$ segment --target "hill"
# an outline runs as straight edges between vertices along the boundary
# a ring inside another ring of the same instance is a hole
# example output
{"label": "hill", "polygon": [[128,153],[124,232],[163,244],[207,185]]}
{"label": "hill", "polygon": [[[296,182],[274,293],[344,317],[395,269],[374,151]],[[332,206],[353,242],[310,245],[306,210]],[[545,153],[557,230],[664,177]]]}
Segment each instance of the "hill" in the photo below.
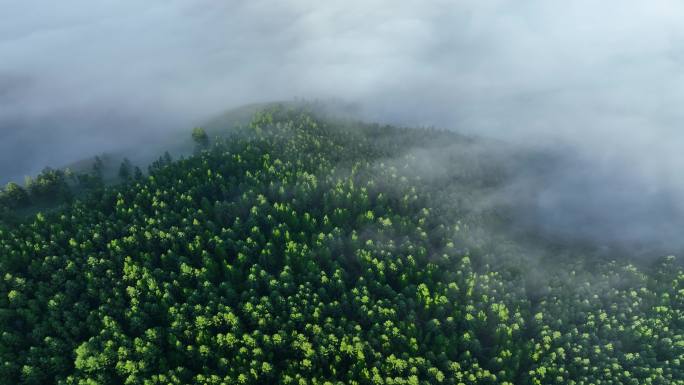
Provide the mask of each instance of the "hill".
{"label": "hill", "polygon": [[673,256],[640,266],[627,259],[597,258],[580,247],[560,250],[543,242],[530,249],[527,235],[512,230],[517,212],[504,201],[483,198],[500,189],[527,156],[496,143],[437,130],[400,128],[321,118],[304,110],[274,107],[257,113],[247,126],[228,130],[210,146],[183,160],[159,162],[149,173],[115,186],[100,186],[55,210],[16,222],[0,224],[0,381],[9,384],[513,384],[684,384],[684,270]]}

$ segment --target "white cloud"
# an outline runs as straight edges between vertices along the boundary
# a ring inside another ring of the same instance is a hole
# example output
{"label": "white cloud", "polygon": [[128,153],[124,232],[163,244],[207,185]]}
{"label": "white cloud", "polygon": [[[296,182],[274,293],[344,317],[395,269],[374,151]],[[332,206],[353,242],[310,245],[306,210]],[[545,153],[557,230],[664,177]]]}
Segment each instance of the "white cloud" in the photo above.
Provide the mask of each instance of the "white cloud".
{"label": "white cloud", "polygon": [[684,164],[683,108],[684,92],[684,2],[672,0],[648,1],[624,0],[555,2],[539,0],[447,0],[425,1],[353,0],[344,2],[284,1],[84,1],[0,0],[0,171],[6,180],[36,171],[46,164],[57,165],[103,150],[133,144],[144,133],[184,129],[224,109],[250,102],[294,98],[336,97],[361,102],[370,118],[395,122],[435,125],[523,142],[564,142],[577,146],[601,171],[631,175],[636,182],[679,193],[684,192],[680,170]]}

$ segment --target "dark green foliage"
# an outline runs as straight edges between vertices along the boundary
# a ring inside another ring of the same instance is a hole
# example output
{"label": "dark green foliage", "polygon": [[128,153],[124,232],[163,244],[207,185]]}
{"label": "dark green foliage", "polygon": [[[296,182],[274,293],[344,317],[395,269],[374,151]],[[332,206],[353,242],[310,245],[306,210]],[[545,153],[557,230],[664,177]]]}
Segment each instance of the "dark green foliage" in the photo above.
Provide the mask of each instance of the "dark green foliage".
{"label": "dark green foliage", "polygon": [[142,181],[144,177],[142,172],[140,168],[137,165],[134,169],[134,171],[133,176],[136,181]]}
{"label": "dark green foliage", "polygon": [[104,182],[101,176],[94,174],[87,174],[77,174],[77,184],[81,189],[86,190],[98,190],[104,188]]}
{"label": "dark green foliage", "polygon": [[8,183],[6,187],[0,190],[0,222],[4,222],[7,224],[15,224],[19,219],[19,215],[17,215],[17,211],[27,207],[31,204],[31,201],[28,192],[22,187],[15,183]]}
{"label": "dark green foliage", "polygon": [[25,183],[26,188],[30,195],[32,201],[45,202],[58,202],[70,200],[72,195],[68,182],[66,173],[62,170],[53,169],[48,167],[43,170],[39,175],[34,178],[27,177]]}
{"label": "dark green foliage", "polygon": [[104,168],[104,163],[101,157],[100,156],[96,156],[92,167],[92,172],[93,174],[101,179],[103,178]]}
{"label": "dark green foliage", "polygon": [[24,188],[15,183],[8,183],[4,190],[0,191],[0,206],[5,206],[9,208],[21,208],[27,206],[30,202],[29,196]]}
{"label": "dark green foliage", "polygon": [[125,158],[124,159],[119,168],[119,178],[122,180],[126,181],[130,179],[131,179],[133,171],[133,167],[129,159]]}
{"label": "dark green foliage", "polygon": [[480,247],[468,240],[466,219],[476,219],[465,207],[447,204],[441,197],[462,194],[462,185],[480,183],[483,190],[496,181],[477,182],[466,174],[431,179],[418,176],[411,150],[465,139],[449,133],[364,125],[327,124],[301,112],[276,111],[257,115],[251,125],[191,158],[171,162],[161,159],[146,178],[136,169],[135,182],[102,190],[69,206],[18,225],[0,227],[0,382],[11,384],[567,384],[683,384],[684,374],[684,272],[671,257],[644,271],[628,263],[599,262],[589,271],[580,262],[560,263],[530,293],[526,260],[500,261],[496,256],[505,246]]}
{"label": "dark green foliage", "polygon": [[148,168],[149,173],[152,173],[160,170],[166,166],[172,165],[171,164],[173,160],[169,152],[165,152],[165,154],[153,162],[152,163]]}
{"label": "dark green foliage", "polygon": [[173,159],[169,152],[167,151],[166,150],[162,158],[165,164],[169,165],[172,163]]}

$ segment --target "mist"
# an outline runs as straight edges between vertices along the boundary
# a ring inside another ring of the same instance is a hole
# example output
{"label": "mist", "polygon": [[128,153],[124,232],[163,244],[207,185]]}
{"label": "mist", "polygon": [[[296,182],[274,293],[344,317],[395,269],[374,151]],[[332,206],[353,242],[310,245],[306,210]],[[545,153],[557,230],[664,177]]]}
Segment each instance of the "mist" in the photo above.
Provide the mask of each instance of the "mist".
{"label": "mist", "polygon": [[668,0],[649,2],[630,0],[551,2],[538,0],[514,1],[421,1],[353,0],[342,3],[287,0],[278,2],[254,1],[82,1],[61,2],[0,0],[0,184],[34,174],[45,166],[59,167],[105,151],[146,151],[170,136],[181,135],[228,109],[251,103],[300,98],[345,100],[359,106],[358,115],[368,120],[406,125],[435,126],[541,149],[557,155],[557,161],[543,173],[532,167],[518,179],[527,200],[521,205],[542,231],[592,239],[682,247],[679,231],[684,223],[684,179],[679,171],[684,165],[684,133],[682,129],[684,92],[684,3]]}

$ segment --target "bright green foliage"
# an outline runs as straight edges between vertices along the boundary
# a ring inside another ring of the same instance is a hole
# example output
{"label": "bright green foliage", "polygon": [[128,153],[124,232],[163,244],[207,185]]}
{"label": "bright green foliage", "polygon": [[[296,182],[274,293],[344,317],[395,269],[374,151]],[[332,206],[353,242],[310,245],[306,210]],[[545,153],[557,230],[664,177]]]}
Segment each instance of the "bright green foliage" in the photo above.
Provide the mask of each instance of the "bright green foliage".
{"label": "bright green foliage", "polygon": [[[364,125],[328,124],[303,113],[278,110],[257,115],[251,125],[192,158],[158,163],[147,177],[139,176],[127,184],[95,192],[89,197],[20,225],[0,227],[0,382],[11,384],[509,384],[683,384],[684,374],[684,273],[672,257],[644,271],[626,263],[600,263],[576,273],[566,264],[548,273],[550,280],[530,286],[523,261],[500,262],[485,249],[466,240],[463,219],[471,218],[463,206],[446,207],[436,196],[459,193],[460,185],[449,190],[442,182],[401,170],[413,169],[410,149],[430,144],[464,140],[449,133]],[[464,173],[458,183],[471,183]]]}
{"label": "bright green foliage", "polygon": [[45,168],[36,178],[26,178],[26,188],[34,200],[51,202],[69,200],[67,199],[71,194],[66,177],[65,172],[61,170],[57,170],[49,168]]}
{"label": "bright green foliage", "polygon": [[195,143],[198,150],[202,150],[208,148],[209,146],[209,139],[207,134],[203,128],[197,127],[192,130],[192,138]]}

